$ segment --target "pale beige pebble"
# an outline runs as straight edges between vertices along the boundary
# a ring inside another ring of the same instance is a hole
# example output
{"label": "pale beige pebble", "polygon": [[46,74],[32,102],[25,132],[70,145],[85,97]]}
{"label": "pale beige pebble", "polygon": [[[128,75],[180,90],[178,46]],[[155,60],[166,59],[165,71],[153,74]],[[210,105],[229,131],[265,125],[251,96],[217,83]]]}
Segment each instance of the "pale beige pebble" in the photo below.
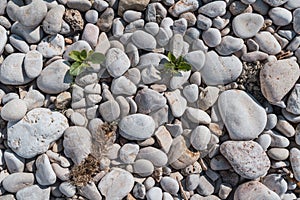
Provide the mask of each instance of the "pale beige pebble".
{"label": "pale beige pebble", "polygon": [[297,148],[295,147],[290,150],[290,161],[294,176],[297,181],[300,181],[300,150]]}
{"label": "pale beige pebble", "polygon": [[283,116],[279,116],[278,119],[276,126],[276,129],[281,133],[287,137],[293,137],[295,134],[295,130],[293,126],[285,119],[284,118]]}
{"label": "pale beige pebble", "polygon": [[269,149],[267,153],[269,157],[275,160],[282,161],[282,160],[286,160],[288,158],[289,154],[289,153],[288,149],[282,148],[272,148],[270,149]]}
{"label": "pale beige pebble", "polygon": [[234,194],[234,200],[264,200],[262,199],[269,200],[280,200],[280,197],[274,192],[268,188],[263,184],[257,181],[250,181],[243,184],[239,185]]}
{"label": "pale beige pebble", "polygon": [[300,75],[299,65],[298,64],[295,60],[291,59],[282,59],[284,60],[280,60],[271,62],[267,62],[263,67],[260,72],[260,79],[261,89],[262,93],[267,100],[272,104],[275,104],[281,101],[286,94],[290,91],[298,79]]}
{"label": "pale beige pebble", "polygon": [[160,126],[155,132],[154,134],[158,143],[160,146],[162,151],[165,151],[163,152],[168,153],[170,149],[173,139],[170,133],[166,128],[165,126]]}

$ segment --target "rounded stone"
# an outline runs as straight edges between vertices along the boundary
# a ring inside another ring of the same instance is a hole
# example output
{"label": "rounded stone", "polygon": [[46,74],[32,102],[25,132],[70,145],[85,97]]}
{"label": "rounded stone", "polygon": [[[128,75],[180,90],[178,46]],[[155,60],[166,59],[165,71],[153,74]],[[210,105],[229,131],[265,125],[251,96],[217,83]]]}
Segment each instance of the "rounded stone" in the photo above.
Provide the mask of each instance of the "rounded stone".
{"label": "rounded stone", "polygon": [[29,199],[34,200],[45,199],[49,199],[50,197],[50,191],[51,191],[50,187],[48,187],[44,188],[38,185],[33,185],[26,187],[20,190],[16,193],[16,199]]}
{"label": "rounded stone", "polygon": [[108,122],[112,122],[116,120],[120,115],[120,108],[118,102],[114,100],[109,100],[111,101],[107,101],[99,105],[99,111],[103,119]]}
{"label": "rounded stone", "polygon": [[223,57],[218,55],[215,51],[208,51],[210,52],[206,53],[206,57],[204,65],[200,72],[205,83],[210,86],[220,85],[224,85],[232,82],[236,80],[240,75],[242,71],[243,65],[242,67],[242,63],[235,55]]}
{"label": "rounded stone", "polygon": [[146,195],[146,199],[149,200],[159,200],[157,199],[161,200],[163,195],[162,192],[162,190],[158,187],[152,187],[151,189],[147,191]]}
{"label": "rounded stone", "polygon": [[249,38],[255,36],[258,31],[262,28],[264,23],[264,19],[261,15],[252,13],[245,13],[238,15],[233,19],[232,24],[233,30],[235,35],[243,39],[245,38]]}
{"label": "rounded stone", "polygon": [[28,112],[24,118],[17,122],[9,122],[7,130],[7,141],[8,145],[15,153],[24,158],[31,158],[48,150],[50,144],[60,138],[63,134],[65,130],[68,126],[68,121],[66,117],[60,113],[51,111],[45,108],[37,108]]}
{"label": "rounded stone", "polygon": [[279,43],[273,35],[269,32],[265,31],[260,31],[262,32],[257,33],[254,38],[255,42],[259,45],[259,49],[264,52],[268,54],[273,55],[277,54],[281,51],[281,47]]}
{"label": "rounded stone", "polygon": [[289,24],[292,20],[292,13],[288,10],[284,8],[278,7],[277,7],[270,9],[270,11],[268,13],[274,24],[280,26],[284,26]]}
{"label": "rounded stone", "polygon": [[42,39],[42,41],[38,44],[37,49],[45,58],[51,58],[55,56],[61,56],[63,53],[65,49],[65,43],[63,35],[57,34],[52,36],[51,35],[46,37]]}
{"label": "rounded stone", "polygon": [[209,143],[211,139],[212,134],[211,133],[209,129],[205,126],[197,126],[192,132],[190,137],[190,141],[193,147],[197,150],[201,151],[206,150]]}
{"label": "rounded stone", "polygon": [[[275,104],[281,101],[284,96],[292,89],[298,79],[300,75],[299,64],[298,66],[297,62],[291,59],[285,59],[281,60],[268,62],[264,65],[260,72],[260,77],[261,89],[262,93],[267,100],[272,104]],[[289,77],[288,79],[285,77]]]}
{"label": "rounded stone", "polygon": [[16,121],[22,119],[25,115],[27,111],[26,101],[19,99],[14,99],[5,104],[1,110],[1,116],[4,120],[9,121]]}
{"label": "rounded stone", "polygon": [[281,197],[283,194],[287,192],[288,186],[287,182],[286,181],[282,175],[278,174],[270,174],[263,178],[262,183],[268,187],[268,188],[276,193]]}
{"label": "rounded stone", "polygon": [[124,144],[121,148],[119,152],[119,156],[120,160],[127,164],[134,163],[134,162],[139,151],[139,145],[132,143],[128,143]]}
{"label": "rounded stone", "polygon": [[42,54],[39,51],[33,50],[31,51],[30,51],[25,55],[24,62],[24,68],[26,75],[30,78],[35,78],[39,76],[42,70],[43,66],[43,58]]}
{"label": "rounded stone", "polygon": [[250,200],[265,199],[280,200],[280,197],[274,192],[268,188],[268,187],[261,183],[257,181],[250,181],[239,185],[234,194],[234,199],[246,199]]}
{"label": "rounded stone", "polygon": [[61,59],[53,62],[45,68],[43,70],[37,80],[37,85],[39,89],[48,94],[57,94],[69,89],[70,86],[72,82],[72,77],[68,72],[70,68],[66,63],[65,60]]}
{"label": "rounded stone", "polygon": [[184,56],[184,58],[192,67],[192,71],[199,71],[203,68],[205,61],[205,55],[203,51],[199,50],[197,51],[192,51],[188,53]]}
{"label": "rounded stone", "polygon": [[224,36],[222,39],[220,44],[216,47],[216,51],[221,55],[231,55],[231,54],[236,52],[242,49],[244,44],[244,41],[240,38],[238,38],[230,36]]}
{"label": "rounded stone", "polygon": [[22,172],[18,173],[13,173],[9,175],[2,181],[2,185],[5,190],[11,193],[15,193],[23,188],[33,185],[34,181],[34,174],[32,173],[25,173]]}
{"label": "rounded stone", "polygon": [[204,31],[202,34],[203,41],[210,47],[215,47],[221,43],[221,34],[219,30],[215,28],[209,28],[209,29]]}
{"label": "rounded stone", "polygon": [[156,148],[152,147],[147,147],[140,149],[139,153],[138,153],[136,158],[138,159],[142,159],[149,160],[153,165],[157,167],[161,167],[166,165],[168,161],[168,158],[166,154],[162,151]]}
{"label": "rounded stone", "polygon": [[220,94],[218,101],[218,108],[222,119],[229,133],[230,138],[234,140],[249,140],[257,138],[260,133],[264,130],[267,120],[267,116],[265,111],[263,107],[256,103],[246,92],[238,90],[228,90]]}
{"label": "rounded stone", "polygon": [[32,79],[26,76],[23,69],[23,62],[25,55],[26,54],[20,53],[15,53],[11,54],[6,57],[1,65],[0,72],[0,80],[3,84],[12,85],[22,85],[27,83],[31,81]]}
{"label": "rounded stone", "polygon": [[150,34],[146,32],[139,30],[137,31],[136,31],[132,34],[131,39],[133,43],[138,49],[142,49],[145,50],[150,51],[156,48],[156,41],[154,37]]}
{"label": "rounded stone", "polygon": [[51,166],[50,161],[47,155],[45,154],[43,154],[37,158],[35,162],[36,167],[36,171],[35,175],[37,182],[41,185],[46,186],[54,184],[56,181],[56,175]]}
{"label": "rounded stone", "polygon": [[63,141],[64,153],[67,157],[71,158],[74,163],[78,165],[80,163],[87,157],[90,152],[91,154],[92,146],[92,137],[89,131],[89,130],[84,127],[76,126],[71,126],[64,131],[64,139]]}
{"label": "rounded stone", "polygon": [[267,155],[259,144],[253,141],[227,141],[222,143],[220,147],[220,151],[222,154],[228,161],[231,165],[235,171],[237,173],[244,178],[249,179],[255,179],[266,174],[270,167],[270,161]]}
{"label": "rounded stone", "polygon": [[169,177],[162,177],[161,181],[160,179],[160,184],[163,190],[171,194],[176,195],[179,190],[179,185],[177,181],[173,178]]}
{"label": "rounded stone", "polygon": [[127,139],[132,140],[144,140],[150,138],[154,133],[155,127],[155,123],[152,117],[142,114],[133,114],[125,117],[121,119],[119,123],[120,135]]}
{"label": "rounded stone", "polygon": [[143,177],[145,177],[149,176],[153,173],[154,169],[154,167],[152,163],[148,160],[144,159],[138,159],[138,160],[134,162],[133,167],[133,172]]}
{"label": "rounded stone", "polygon": [[208,3],[204,5],[199,8],[198,13],[200,13],[208,16],[212,18],[216,18],[215,17],[224,15],[226,12],[226,3],[223,1],[215,1]]}
{"label": "rounded stone", "polygon": [[98,185],[98,189],[100,190],[101,194],[105,196],[107,200],[108,199],[123,199],[132,189],[134,185],[134,179],[131,173],[119,168],[114,168],[114,169],[106,174],[101,180]]}

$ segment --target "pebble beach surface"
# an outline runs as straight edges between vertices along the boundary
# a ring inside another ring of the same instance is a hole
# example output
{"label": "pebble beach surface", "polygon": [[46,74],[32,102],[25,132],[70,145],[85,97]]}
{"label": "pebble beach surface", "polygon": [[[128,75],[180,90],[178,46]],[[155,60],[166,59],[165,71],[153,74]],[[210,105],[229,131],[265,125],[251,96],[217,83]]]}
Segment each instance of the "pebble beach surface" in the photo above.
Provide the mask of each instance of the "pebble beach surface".
{"label": "pebble beach surface", "polygon": [[[289,200],[300,199],[300,68],[300,0],[50,0],[0,0],[0,200],[61,200],[65,199],[114,200],[133,200],[137,199],[158,200]],[[106,55],[102,64],[92,64],[76,77],[72,77],[69,72],[73,60],[68,53],[73,51],[92,50]],[[164,68],[169,51],[177,57],[182,56],[191,66],[191,70],[175,74],[171,73]]]}

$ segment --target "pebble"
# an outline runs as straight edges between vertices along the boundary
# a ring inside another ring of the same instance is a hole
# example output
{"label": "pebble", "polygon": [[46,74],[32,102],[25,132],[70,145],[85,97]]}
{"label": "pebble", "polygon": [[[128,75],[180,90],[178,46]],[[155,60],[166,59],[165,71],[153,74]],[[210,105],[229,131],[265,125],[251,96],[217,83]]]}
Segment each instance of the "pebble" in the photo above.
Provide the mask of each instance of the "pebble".
{"label": "pebble", "polygon": [[70,183],[68,182],[62,182],[59,186],[59,190],[64,196],[69,197],[69,198],[74,196],[76,193],[76,187]]}
{"label": "pebble", "polygon": [[[33,0],[33,1],[25,6],[19,7],[18,8],[14,14],[16,19],[16,21],[18,21],[23,25],[29,27],[36,27],[42,22],[45,17],[47,13],[47,7],[45,2],[43,1],[37,0]],[[35,9],[38,8],[40,9]]]}
{"label": "pebble", "polygon": [[278,161],[286,160],[287,159],[289,155],[289,151],[287,149],[281,148],[272,148],[270,149],[269,149],[267,153],[270,158]]}
{"label": "pebble", "polygon": [[120,133],[120,135],[130,140],[144,140],[150,138],[154,133],[155,127],[155,123],[153,119],[149,116],[142,114],[134,114],[123,117],[119,123]]}
{"label": "pebble", "polygon": [[141,78],[143,82],[143,83],[148,84],[154,83],[160,80],[161,80],[160,72],[153,66],[152,65],[146,68],[141,71]]}
{"label": "pebble", "polygon": [[34,174],[30,173],[16,172],[18,173],[13,173],[9,175],[2,181],[2,185],[5,190],[11,193],[15,193],[23,188],[33,185],[34,181]]}
{"label": "pebble", "polygon": [[133,167],[133,172],[137,174],[142,177],[146,177],[151,175],[154,171],[154,165],[149,160],[143,159],[138,159],[134,162]]}
{"label": "pebble", "polygon": [[24,68],[26,75],[30,78],[35,78],[39,76],[42,70],[43,64],[43,58],[42,54],[38,51],[34,50],[32,50],[26,53],[24,60]]}
{"label": "pebble", "polygon": [[215,28],[209,28],[209,29],[204,31],[202,34],[203,41],[210,47],[214,47],[218,46],[221,42],[221,34],[219,30]]}
{"label": "pebble", "polygon": [[[265,98],[272,104],[274,104],[281,101],[284,96],[292,89],[296,81],[298,80],[300,73],[298,64],[295,61],[291,59],[282,59],[284,60],[280,60],[271,62],[267,62],[263,67],[260,72],[260,76],[261,90]],[[290,77],[287,80],[286,77]],[[286,81],[281,81],[284,80]]]}
{"label": "pebble", "polygon": [[146,199],[149,200],[162,200],[163,194],[161,188],[157,187],[153,187],[147,191],[146,195]]}
{"label": "pebble", "polygon": [[217,100],[219,96],[220,89],[216,87],[208,86],[204,89],[204,90],[200,92],[199,98],[197,103],[198,103],[199,108],[205,111],[206,110],[213,106]]}
{"label": "pebble", "polygon": [[154,111],[158,110],[166,105],[166,101],[165,97],[161,94],[153,90],[146,88],[143,89],[137,92],[135,99],[135,101],[138,107],[138,112],[142,113],[143,114],[148,114]]}
{"label": "pebble", "polygon": [[289,0],[263,0],[263,1],[273,7],[276,7],[281,5],[287,2]]}
{"label": "pebble", "polygon": [[89,23],[85,25],[85,27],[82,34],[82,40],[84,40],[89,43],[89,44],[91,47],[95,47],[97,45],[99,33],[99,29],[96,25]]}
{"label": "pebble", "polygon": [[127,71],[130,66],[130,61],[126,54],[124,52],[117,48],[112,48],[107,51],[106,56],[105,65],[110,75],[116,78],[121,76],[122,75]]}
{"label": "pebble", "polygon": [[244,178],[249,179],[255,179],[259,177],[264,175],[269,170],[270,166],[270,161],[267,155],[263,150],[261,146],[257,143],[252,141],[227,141],[222,143],[220,147],[220,151],[222,154],[228,161],[231,165],[235,171],[237,173]]}
{"label": "pebble", "polygon": [[60,32],[61,30],[63,18],[63,16],[65,12],[65,7],[62,5],[56,5],[48,11],[46,16],[42,23],[43,25],[43,30],[47,33],[51,35],[54,35]]}
{"label": "pebble", "polygon": [[288,185],[284,178],[279,174],[270,174],[265,177],[264,178],[262,183],[268,187],[270,189],[276,193],[281,197],[283,194],[287,192],[288,186]]}
{"label": "pebble", "polygon": [[0,15],[4,15],[5,14],[5,10],[7,6],[7,0],[3,0],[5,1],[1,1],[0,6]]}
{"label": "pebble", "polygon": [[295,147],[290,150],[290,161],[293,172],[293,174],[296,180],[299,181],[300,179],[300,171],[299,167],[300,161],[300,150],[297,148]]}
{"label": "pebble", "polygon": [[264,23],[264,19],[261,15],[252,13],[245,13],[238,15],[233,19],[232,23],[232,27],[235,35],[243,39],[248,38],[250,38],[256,35],[261,28],[262,28]]}
{"label": "pebble", "polygon": [[40,75],[37,80],[37,85],[39,89],[46,93],[51,94],[57,94],[66,90],[70,87],[70,83],[72,82],[72,76],[67,73],[69,69],[69,67],[65,62],[65,61],[61,59],[53,62],[45,68],[42,71]]}
{"label": "pebble", "polygon": [[56,163],[52,163],[51,166],[57,178],[61,180],[62,181],[67,181],[69,180],[69,176],[70,170],[68,168],[64,168],[60,166],[60,165]]}
{"label": "pebble", "polygon": [[287,147],[290,143],[288,139],[279,133],[275,131],[271,131],[272,130],[264,132],[268,134],[271,136],[271,142],[270,146],[273,147]]}
{"label": "pebble", "polygon": [[[0,72],[0,80],[3,84],[14,85],[22,85],[27,83],[31,81],[32,79],[26,76],[23,70],[23,62],[25,55],[26,54],[20,53],[13,53],[6,57],[1,65]],[[13,70],[13,74],[12,72]]]}
{"label": "pebble", "polygon": [[215,17],[224,15],[226,12],[226,3],[223,1],[214,1],[209,3],[208,3],[204,5],[199,8],[198,13],[200,13],[212,18],[216,18]]}
{"label": "pebble", "polygon": [[[27,111],[27,107],[25,101],[20,99],[14,99],[5,104],[1,110],[1,115],[2,119],[6,120],[7,121],[17,121],[23,118],[25,115]],[[19,109],[14,109],[17,108]]]}
{"label": "pebble", "polygon": [[0,53],[2,54],[3,51],[8,39],[6,29],[2,26],[0,24],[0,39],[1,37],[0,44]]}
{"label": "pebble", "polygon": [[45,154],[43,154],[37,158],[35,162],[36,167],[36,171],[35,175],[37,182],[41,185],[45,186],[54,184],[56,181],[56,175],[53,170],[50,163],[48,156]]}
{"label": "pebble", "polygon": [[226,199],[230,194],[232,190],[232,189],[231,185],[227,184],[221,184],[220,187],[218,194],[218,196],[222,199]]}
{"label": "pebble", "polygon": [[197,17],[197,28],[199,28],[201,30],[208,30],[212,25],[212,20],[209,18],[201,14],[200,13]]}
{"label": "pebble", "polygon": [[134,162],[135,160],[140,148],[138,147],[140,146],[134,143],[127,143],[125,144],[121,147],[121,148],[119,152],[119,156],[120,160],[127,164],[135,163]]}
{"label": "pebble", "polygon": [[280,197],[274,192],[266,186],[263,184],[257,181],[249,181],[240,185],[239,185],[234,194],[234,199],[249,199],[253,200],[258,199],[265,199],[280,200]]}
{"label": "pebble", "polygon": [[291,137],[295,135],[295,130],[293,126],[286,120],[285,119],[283,116],[278,116],[278,120],[276,125],[276,129],[285,136],[287,137]]}
{"label": "pebble", "polygon": [[214,186],[209,180],[206,176],[202,175],[201,175],[199,179],[199,184],[196,190],[200,195],[207,196],[213,194],[214,190]]}
{"label": "pebble", "polygon": [[186,182],[185,182],[187,190],[190,191],[191,191],[195,190],[198,186],[200,181],[199,178],[200,178],[199,174],[189,174],[186,178]]}
{"label": "pebble", "polygon": [[216,47],[216,51],[221,55],[226,56],[230,55],[242,49],[244,44],[244,41],[242,39],[230,36],[225,36],[223,37],[222,38],[221,43]]}
{"label": "pebble", "polygon": [[23,172],[24,170],[25,163],[25,159],[20,157],[12,152],[12,151],[8,149],[7,151],[6,149],[3,155],[7,168],[10,173]]}
{"label": "pebble", "polygon": [[158,33],[159,31],[159,27],[157,23],[153,22],[150,22],[146,23],[144,27],[145,31],[155,37]]}
{"label": "pebble", "polygon": [[91,151],[92,145],[92,138],[90,132],[86,128],[78,126],[71,126],[73,127],[68,127],[64,132],[64,139],[63,141],[64,153],[67,157],[71,158],[74,163],[77,164],[81,163],[88,155]]}
{"label": "pebble", "polygon": [[235,56],[234,55],[225,57],[220,56],[213,50],[206,53],[206,57],[204,65],[200,72],[205,83],[210,86],[218,85],[222,85],[230,83],[236,80],[240,75],[242,71],[242,64],[240,60]]}
{"label": "pebble", "polygon": [[93,183],[88,183],[88,184],[82,187],[78,188],[78,191],[80,194],[88,199],[97,199],[102,200],[102,197],[100,193],[95,184],[95,183],[91,182]]}
{"label": "pebble", "polygon": [[91,8],[92,4],[89,0],[68,0],[67,2],[67,6],[70,8],[78,10],[82,12],[88,11]]}
{"label": "pebble", "polygon": [[63,35],[57,34],[53,36],[48,36],[42,39],[42,41],[38,44],[37,49],[45,58],[50,58],[56,56],[61,56],[63,53],[65,49],[65,44]]}
{"label": "pebble", "polygon": [[[91,9],[92,10],[88,10],[85,14],[85,20],[89,23],[96,24],[99,17],[98,11],[96,10]],[[96,4],[96,0],[93,5],[94,5],[95,9],[96,9],[95,4]]]}
{"label": "pebble", "polygon": [[187,12],[192,12],[197,10],[199,6],[199,2],[196,0],[180,0],[170,7],[168,11],[172,16],[177,17],[181,14]]}
{"label": "pebble", "polygon": [[134,32],[131,37],[131,40],[135,46],[139,49],[146,50],[146,51],[150,51],[156,48],[156,41],[154,37],[150,34],[146,32],[139,30],[138,30]]}
{"label": "pebble", "polygon": [[197,126],[192,132],[190,138],[190,142],[195,149],[201,151],[206,150],[210,141],[211,137],[211,133],[209,129],[205,126]]}
{"label": "pebble", "polygon": [[93,8],[95,8],[98,12],[102,12],[103,11],[107,8],[109,7],[109,3],[103,0],[95,0],[93,4]]}
{"label": "pebble", "polygon": [[76,126],[84,126],[86,122],[86,120],[84,116],[77,112],[75,112],[71,114],[70,119],[72,123]]}
{"label": "pebble", "polygon": [[192,122],[198,124],[209,124],[211,121],[211,119],[209,115],[205,112],[203,110],[191,107],[187,107],[185,111],[187,118]]}
{"label": "pebble", "polygon": [[165,176],[164,178],[163,176],[160,182],[160,184],[161,186],[164,191],[170,193],[170,194],[175,195],[177,194],[179,190],[179,186],[178,182],[174,179],[170,177]]}
{"label": "pebble", "polygon": [[17,122],[9,122],[7,132],[8,137],[7,139],[8,145],[15,153],[24,158],[32,158],[38,154],[46,152],[48,150],[50,143],[55,141],[62,136],[63,132],[68,126],[68,122],[66,118],[61,114],[57,112],[52,112],[48,109],[44,108],[37,108],[28,112],[24,118]]}
{"label": "pebble", "polygon": [[231,139],[238,140],[250,140],[258,137],[259,134],[263,131],[267,121],[267,116],[265,110],[258,104],[245,92],[238,90],[228,90],[220,94],[218,101],[218,106],[221,117],[229,133]]}
{"label": "pebble", "polygon": [[260,144],[264,151],[268,151],[267,150],[271,144],[272,139],[270,135],[268,134],[262,134],[257,138],[256,142]]}
{"label": "pebble", "polygon": [[139,159],[143,159],[148,160],[156,167],[161,167],[166,165],[168,161],[167,155],[162,151],[156,148],[152,147],[147,147],[140,149],[139,153],[138,153],[136,158]]}
{"label": "pebble", "polygon": [[299,115],[300,113],[300,95],[299,97],[300,91],[299,92],[300,88],[300,84],[295,84],[295,85],[287,101],[287,105],[286,110],[291,113],[297,115]]}
{"label": "pebble", "polygon": [[268,114],[267,117],[267,123],[265,129],[266,130],[270,130],[274,128],[275,128],[275,127],[277,123],[277,116],[274,114]]}
{"label": "pebble", "polygon": [[134,197],[136,198],[143,199],[145,198],[146,193],[146,189],[144,185],[140,183],[137,182],[134,187],[132,192]]}
{"label": "pebble", "polygon": [[124,76],[120,76],[120,77],[114,79],[111,86],[111,92],[115,95],[124,95],[128,96],[133,95],[136,93],[137,89],[136,85],[134,83]]}
{"label": "pebble", "polygon": [[139,19],[141,19],[142,15],[142,14],[143,13],[132,10],[126,10],[123,14],[123,19],[127,22],[129,23]]}
{"label": "pebble", "polygon": [[33,185],[26,187],[20,190],[16,193],[16,199],[25,200],[25,199],[38,200],[42,198],[43,199],[49,199],[50,197],[50,187],[46,188],[42,188],[38,185]]}
{"label": "pebble", "polygon": [[[104,176],[101,180],[98,185],[98,189],[100,190],[101,194],[105,196],[107,200],[108,199],[122,199],[131,191],[134,186],[134,179],[131,173],[119,168],[114,168]],[[115,187],[110,187],[113,185]]]}
{"label": "pebble", "polygon": [[192,103],[197,101],[199,96],[199,90],[197,85],[195,84],[191,84],[186,86],[183,88],[183,94],[186,99],[189,103]]}
{"label": "pebble", "polygon": [[265,31],[260,31],[262,32],[257,33],[254,38],[255,42],[259,45],[260,50],[268,54],[273,55],[277,54],[281,51],[281,47],[279,43],[273,35],[269,32]]}
{"label": "pebble", "polygon": [[300,24],[299,26],[300,18],[300,8],[298,8],[294,10],[293,13],[293,27],[294,31],[298,34],[300,33]]}
{"label": "pebble", "polygon": [[285,26],[289,24],[292,20],[292,13],[288,10],[284,8],[279,7],[275,7],[275,8],[270,9],[269,13],[268,13],[274,24],[280,26]]}
{"label": "pebble", "polygon": [[[187,23],[187,27],[191,27],[195,25],[197,21],[197,19],[195,15],[193,14],[195,13],[189,12],[184,12],[186,13],[182,13],[179,17],[181,19],[185,19]],[[186,32],[185,33],[186,35]]]}
{"label": "pebble", "polygon": [[31,44],[40,42],[40,41],[43,37],[44,34],[42,29],[40,26],[36,27],[27,27],[18,22],[16,22],[12,25],[11,30],[11,32],[24,38],[27,43]]}
{"label": "pebble", "polygon": [[9,38],[9,41],[12,46],[16,49],[22,53],[27,53],[29,50],[29,46],[20,36],[13,34],[11,34]]}
{"label": "pebble", "polygon": [[171,109],[172,113],[174,117],[181,117],[185,111],[186,107],[187,107],[187,103],[186,99],[182,96],[180,91],[181,90],[177,89],[171,92],[165,92],[165,96],[166,96],[168,102]]}
{"label": "pebble", "polygon": [[104,121],[111,122],[112,122],[118,119],[120,115],[120,108],[118,102],[113,100],[110,100],[100,104],[99,108],[99,112],[104,120]]}

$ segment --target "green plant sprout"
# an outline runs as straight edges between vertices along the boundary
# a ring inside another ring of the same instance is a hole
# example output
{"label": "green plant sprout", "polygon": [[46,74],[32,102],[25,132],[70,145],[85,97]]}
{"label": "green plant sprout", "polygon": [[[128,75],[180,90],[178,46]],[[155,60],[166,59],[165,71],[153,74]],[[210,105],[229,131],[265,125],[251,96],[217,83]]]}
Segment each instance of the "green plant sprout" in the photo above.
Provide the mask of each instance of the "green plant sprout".
{"label": "green plant sprout", "polygon": [[102,54],[98,52],[93,52],[95,51],[91,50],[88,52],[86,50],[82,50],[81,52],[74,50],[69,53],[70,58],[71,58],[76,62],[73,62],[70,68],[70,74],[73,76],[78,76],[86,67],[90,67],[91,63],[94,64],[100,64],[105,60],[105,56]]}
{"label": "green plant sprout", "polygon": [[181,72],[179,71],[188,71],[192,68],[190,64],[186,62],[182,56],[179,56],[177,59],[174,54],[170,52],[168,52],[168,55],[169,61],[164,64],[165,69],[172,73],[174,75],[181,75]]}

